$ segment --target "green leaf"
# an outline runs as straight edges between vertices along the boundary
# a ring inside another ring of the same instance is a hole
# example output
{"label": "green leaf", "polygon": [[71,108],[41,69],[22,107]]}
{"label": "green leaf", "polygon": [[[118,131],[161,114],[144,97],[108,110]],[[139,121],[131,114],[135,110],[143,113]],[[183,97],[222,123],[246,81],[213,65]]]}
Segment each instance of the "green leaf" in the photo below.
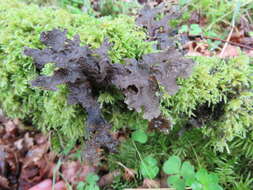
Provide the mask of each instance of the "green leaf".
{"label": "green leaf", "polygon": [[183,162],[182,169],[181,167],[180,175],[183,176],[186,182],[187,187],[188,186],[191,186],[195,181],[195,176],[194,167],[189,163],[191,162],[185,161],[187,162]]}
{"label": "green leaf", "polygon": [[209,179],[210,183],[214,183],[218,184],[219,180],[218,176],[216,175],[218,174],[212,173],[209,174]]}
{"label": "green leaf", "polygon": [[211,183],[205,186],[205,190],[223,190],[223,188],[217,184],[213,184]]}
{"label": "green leaf", "polygon": [[163,171],[167,174],[179,174],[180,170],[181,162],[180,158],[177,156],[172,156],[164,163],[163,167]]}
{"label": "green leaf", "polygon": [[86,182],[90,184],[92,184],[96,183],[99,179],[99,178],[96,174],[92,173],[89,173],[86,178]]}
{"label": "green leaf", "polygon": [[183,6],[189,2],[189,0],[179,0],[178,2],[180,6]]}
{"label": "green leaf", "polygon": [[189,35],[194,36],[199,35],[203,32],[202,31],[201,27],[197,24],[191,24],[190,27]]}
{"label": "green leaf", "polygon": [[96,185],[93,184],[85,186],[85,189],[83,190],[99,190],[99,187]]}
{"label": "green leaf", "polygon": [[204,184],[208,184],[210,180],[209,177],[208,173],[206,169],[201,168],[198,172],[197,170],[196,177],[197,179],[200,183],[206,185]]}
{"label": "green leaf", "polygon": [[205,36],[212,37],[218,37],[218,34],[213,31],[207,31],[203,34],[205,34]]}
{"label": "green leaf", "polygon": [[182,179],[181,179],[179,175],[175,175],[168,177],[167,182],[168,184],[175,188],[177,189],[175,190],[185,190],[185,181]]}
{"label": "green leaf", "polygon": [[146,178],[152,179],[155,178],[159,171],[159,168],[157,166],[157,160],[150,156],[147,157],[141,161],[140,167],[140,171],[142,175]]}
{"label": "green leaf", "polygon": [[196,182],[191,185],[192,190],[203,190],[202,185],[200,183]]}
{"label": "green leaf", "polygon": [[85,183],[83,182],[79,182],[77,186],[77,190],[83,190],[85,186]]}
{"label": "green leaf", "polygon": [[182,25],[180,29],[179,28],[179,33],[184,33],[189,31],[187,30],[189,30],[187,25]]}
{"label": "green leaf", "polygon": [[132,133],[132,138],[133,140],[143,144],[144,143],[146,143],[148,139],[148,137],[144,130],[140,129],[138,130],[136,130],[136,131]]}

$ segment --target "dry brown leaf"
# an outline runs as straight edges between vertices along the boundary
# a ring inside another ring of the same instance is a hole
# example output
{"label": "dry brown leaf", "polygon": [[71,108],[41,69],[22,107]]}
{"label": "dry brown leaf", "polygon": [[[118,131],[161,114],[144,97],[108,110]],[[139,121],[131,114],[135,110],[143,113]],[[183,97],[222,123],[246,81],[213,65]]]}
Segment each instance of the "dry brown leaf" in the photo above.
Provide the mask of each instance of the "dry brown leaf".
{"label": "dry brown leaf", "polygon": [[241,43],[241,41],[245,36],[244,31],[242,30],[238,31],[240,30],[234,30],[230,38],[231,43],[232,42]]}
{"label": "dry brown leaf", "polygon": [[90,173],[93,172],[95,172],[95,168],[92,167],[88,165],[82,164],[78,161],[66,161],[68,162],[64,162],[62,166],[62,174],[67,181],[72,184],[76,184],[81,181],[85,181],[86,176]]}
{"label": "dry brown leaf", "polygon": [[34,139],[37,145],[38,144],[43,144],[47,142],[48,140],[48,139],[45,135],[41,134],[36,134],[34,138]]}
{"label": "dry brown leaf", "polygon": [[235,57],[240,55],[240,49],[239,47],[228,44],[224,51],[222,55],[220,54],[218,55],[222,58]]}
{"label": "dry brown leaf", "polygon": [[196,41],[191,41],[187,43],[183,46],[183,48],[188,50],[187,54],[185,55],[190,56],[211,56],[211,52],[208,49],[208,45],[206,41],[199,39],[194,40]]}
{"label": "dry brown leaf", "polygon": [[34,138],[29,136],[31,135],[27,132],[26,134],[25,132],[24,141],[25,145],[27,149],[29,149],[34,146]]}
{"label": "dry brown leaf", "polygon": [[248,56],[253,57],[253,50],[248,50],[250,51],[245,51],[245,52]]}
{"label": "dry brown leaf", "polygon": [[100,187],[104,187],[104,186],[112,184],[115,177],[119,176],[121,174],[119,170],[115,170],[115,171],[109,173],[101,177],[98,184],[99,184]]}
{"label": "dry brown leaf", "polygon": [[7,134],[11,135],[15,135],[17,131],[17,127],[15,123],[11,120],[7,121],[5,124],[4,122],[5,129]]}
{"label": "dry brown leaf", "polygon": [[4,189],[10,189],[9,183],[8,179],[2,176],[0,176],[0,188],[1,190]]}
{"label": "dry brown leaf", "polygon": [[142,187],[145,188],[159,188],[160,186],[160,181],[158,180],[148,179],[144,179]]}
{"label": "dry brown leaf", "polygon": [[123,178],[128,181],[129,181],[135,178],[135,176],[137,173],[134,169],[128,168],[124,168],[124,173]]}

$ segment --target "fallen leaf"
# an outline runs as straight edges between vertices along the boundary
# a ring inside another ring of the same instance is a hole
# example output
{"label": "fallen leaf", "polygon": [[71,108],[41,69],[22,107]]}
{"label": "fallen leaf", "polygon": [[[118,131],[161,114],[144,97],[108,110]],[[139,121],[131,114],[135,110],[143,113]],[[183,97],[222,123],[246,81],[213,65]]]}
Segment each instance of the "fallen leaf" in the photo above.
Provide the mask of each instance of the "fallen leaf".
{"label": "fallen leaf", "polygon": [[160,183],[159,180],[148,179],[144,179],[142,187],[145,188],[159,188],[160,187]]}
{"label": "fallen leaf", "polygon": [[81,181],[85,181],[86,176],[90,173],[93,172],[95,172],[95,168],[92,167],[88,165],[82,164],[78,161],[68,161],[62,164],[62,166],[61,171],[62,169],[62,174],[65,180],[72,184],[76,184]]}
{"label": "fallen leaf", "polygon": [[134,169],[126,168],[124,168],[124,173],[123,178],[128,181],[129,181],[135,178],[135,176],[137,173]]}
{"label": "fallen leaf", "polygon": [[186,43],[183,47],[183,48],[188,50],[189,51],[185,54],[188,56],[211,56],[211,52],[208,49],[208,45],[206,41],[198,39],[194,40],[196,41],[190,41]]}
{"label": "fallen leaf", "polygon": [[240,49],[239,47],[228,44],[223,53],[224,54],[219,53],[219,56],[222,58],[235,57],[240,55]]}
{"label": "fallen leaf", "polygon": [[248,56],[253,57],[253,50],[248,50],[250,51],[245,51],[245,52]]}
{"label": "fallen leaf", "polygon": [[0,189],[10,189],[9,182],[7,178],[0,176]]}
{"label": "fallen leaf", "polygon": [[15,135],[17,131],[17,129],[16,125],[12,120],[8,120],[5,124],[4,122],[6,133],[10,135]]}
{"label": "fallen leaf", "polygon": [[115,177],[119,176],[121,174],[119,170],[115,170],[115,171],[109,173],[101,177],[98,183],[100,187],[104,187],[104,186],[112,184]]}

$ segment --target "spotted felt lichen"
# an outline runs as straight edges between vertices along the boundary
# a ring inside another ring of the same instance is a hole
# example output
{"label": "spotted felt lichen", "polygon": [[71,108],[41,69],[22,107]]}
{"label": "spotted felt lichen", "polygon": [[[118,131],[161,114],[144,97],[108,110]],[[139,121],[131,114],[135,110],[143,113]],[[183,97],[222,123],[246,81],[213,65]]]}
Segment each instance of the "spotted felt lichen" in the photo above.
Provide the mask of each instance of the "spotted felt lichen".
{"label": "spotted felt lichen", "polygon": [[32,85],[40,87],[47,90],[57,90],[57,85],[65,84],[69,90],[68,101],[71,104],[79,104],[84,108],[87,113],[87,130],[93,137],[88,143],[90,147],[106,147],[111,151],[115,151],[116,142],[109,133],[110,126],[103,116],[97,101],[98,92],[104,91],[111,86],[115,86],[120,89],[125,96],[125,102],[129,108],[139,112],[143,112],[143,118],[150,120],[160,116],[160,98],[155,94],[159,91],[158,84],[163,85],[169,94],[174,94],[178,89],[176,82],[177,77],[186,77],[191,70],[193,63],[190,59],[183,58],[175,49],[169,49],[162,52],[143,55],[139,60],[133,59],[127,60],[125,64],[113,63],[109,56],[109,50],[111,46],[106,39],[99,49],[93,49],[88,46],[80,46],[80,36],[75,35],[72,41],[66,37],[67,30],[63,31],[56,29],[50,31],[41,33],[40,41],[48,48],[41,49],[25,48],[24,52],[26,56],[31,56],[37,69],[42,69],[48,63],[55,63],[55,69],[53,75],[48,76],[41,75],[32,81]]}

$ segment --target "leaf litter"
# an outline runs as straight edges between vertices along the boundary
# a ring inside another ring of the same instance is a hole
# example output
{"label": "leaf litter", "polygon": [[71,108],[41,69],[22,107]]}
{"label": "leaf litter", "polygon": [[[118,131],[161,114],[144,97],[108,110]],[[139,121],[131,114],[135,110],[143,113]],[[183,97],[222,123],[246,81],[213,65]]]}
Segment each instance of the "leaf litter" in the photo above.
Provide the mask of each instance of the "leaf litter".
{"label": "leaf litter", "polygon": [[[1,116],[0,129],[0,189],[5,190],[28,190],[42,181],[48,179],[53,179],[54,171],[60,158],[50,148],[50,142],[47,136],[39,132],[32,128],[25,126],[17,119],[12,120]],[[66,157],[63,160],[59,169],[60,174],[56,175],[56,181],[61,181],[64,179],[66,183],[70,184],[74,187],[79,181],[84,181],[86,176],[91,172],[95,172],[95,167],[78,161],[72,161]],[[64,187],[60,190],[66,189]]]}
{"label": "leaf litter", "polygon": [[[229,25],[227,26],[220,26],[227,31],[230,31],[231,34],[229,34],[226,40],[222,39],[222,38],[205,35],[205,33],[201,33],[200,35],[192,36],[187,32],[183,34],[186,35],[191,39],[186,43],[183,46],[184,49],[187,50],[187,56],[218,56],[222,58],[229,58],[238,56],[243,53],[251,57],[253,56],[253,26],[247,18],[241,15],[234,27]],[[196,12],[193,12],[189,20],[188,19],[188,24],[197,24],[202,27],[205,27],[206,23],[206,18],[202,15]],[[219,42],[220,45],[213,49],[210,43]]]}

